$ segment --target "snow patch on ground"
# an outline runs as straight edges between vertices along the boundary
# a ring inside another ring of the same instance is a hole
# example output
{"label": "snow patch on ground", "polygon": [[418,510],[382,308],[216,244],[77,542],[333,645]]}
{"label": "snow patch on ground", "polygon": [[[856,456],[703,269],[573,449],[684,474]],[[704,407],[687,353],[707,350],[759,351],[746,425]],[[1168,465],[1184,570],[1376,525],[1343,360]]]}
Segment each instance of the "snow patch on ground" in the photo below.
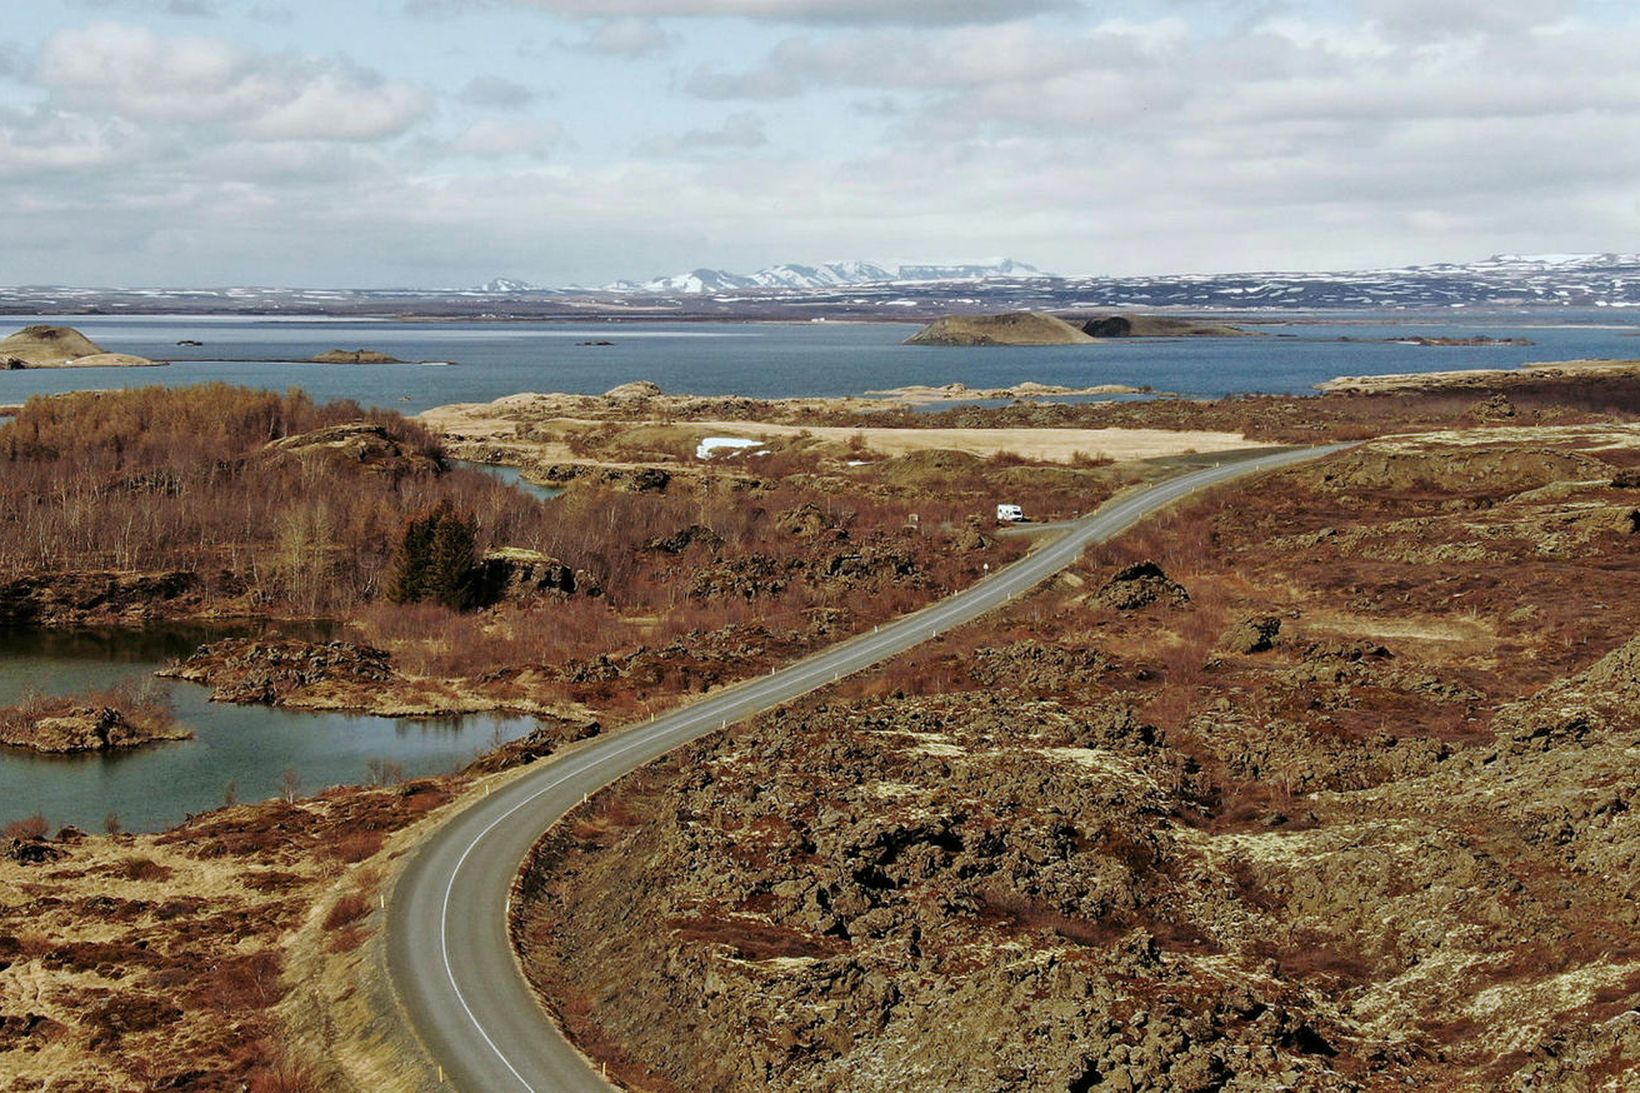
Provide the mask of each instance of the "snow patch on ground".
{"label": "snow patch on ground", "polygon": [[761,447],[764,442],[756,439],[729,437],[706,437],[698,443],[695,454],[697,459],[703,460],[711,458],[717,451],[727,449],[731,450]]}

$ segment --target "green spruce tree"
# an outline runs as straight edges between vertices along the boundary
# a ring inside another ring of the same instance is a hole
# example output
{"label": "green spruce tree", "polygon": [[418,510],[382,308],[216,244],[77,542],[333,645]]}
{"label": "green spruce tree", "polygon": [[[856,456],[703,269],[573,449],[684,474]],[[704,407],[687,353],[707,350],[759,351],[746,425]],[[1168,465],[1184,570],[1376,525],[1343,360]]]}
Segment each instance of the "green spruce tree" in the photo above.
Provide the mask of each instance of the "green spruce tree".
{"label": "green spruce tree", "polygon": [[476,581],[477,559],[476,549],[477,523],[474,516],[463,516],[445,508],[434,526],[429,560],[427,597],[453,610],[463,611],[472,607],[476,598]]}
{"label": "green spruce tree", "polygon": [[435,602],[455,610],[467,610],[475,605],[478,591],[477,517],[456,513],[447,500],[407,521],[390,567],[386,592],[389,599],[397,603]]}

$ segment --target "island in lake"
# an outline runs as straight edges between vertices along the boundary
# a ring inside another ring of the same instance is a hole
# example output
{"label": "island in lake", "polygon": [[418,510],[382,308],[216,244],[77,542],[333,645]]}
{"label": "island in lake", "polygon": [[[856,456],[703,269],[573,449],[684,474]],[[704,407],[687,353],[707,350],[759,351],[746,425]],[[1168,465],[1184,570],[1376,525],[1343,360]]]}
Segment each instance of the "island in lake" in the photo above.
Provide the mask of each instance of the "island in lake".
{"label": "island in lake", "polygon": [[153,742],[192,739],[195,734],[177,723],[167,703],[148,698],[121,687],[109,692],[77,696],[33,696],[14,706],[0,708],[0,744],[50,754],[73,754],[127,750]]}
{"label": "island in lake", "polygon": [[987,346],[1035,346],[1092,344],[1096,339],[1057,316],[1039,312],[1014,312],[996,315],[941,317],[907,340],[903,344],[954,347]]}
{"label": "island in lake", "polygon": [[310,358],[309,363],[330,364],[402,364],[406,362],[380,351],[364,349],[347,350],[338,348],[327,351]]}
{"label": "island in lake", "polygon": [[1103,339],[1200,337],[1247,337],[1260,335],[1234,326],[1203,322],[1189,318],[1135,314],[1121,314],[1069,320],[1045,312],[1016,312],[975,316],[945,316],[933,322],[904,342],[909,345],[956,346],[1028,346],[1092,344]]}
{"label": "island in lake", "polygon": [[164,363],[128,354],[108,352],[73,327],[37,324],[25,327],[0,341],[0,370],[77,367],[131,367],[154,366]]}

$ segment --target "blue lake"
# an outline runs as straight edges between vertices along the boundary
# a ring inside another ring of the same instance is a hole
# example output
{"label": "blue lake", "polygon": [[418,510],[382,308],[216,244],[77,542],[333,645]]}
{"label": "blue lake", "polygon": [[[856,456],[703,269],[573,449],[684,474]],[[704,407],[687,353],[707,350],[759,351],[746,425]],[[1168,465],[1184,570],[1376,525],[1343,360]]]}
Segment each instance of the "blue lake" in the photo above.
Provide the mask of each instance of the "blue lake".
{"label": "blue lake", "polygon": [[[0,405],[21,402],[31,394],[161,384],[177,386],[213,380],[280,390],[299,385],[321,400],[343,397],[412,414],[438,404],[489,400],[522,391],[598,393],[625,382],[651,379],[669,392],[757,396],[842,395],[907,385],[958,382],[990,388],[1028,381],[1075,386],[1126,384],[1208,398],[1243,392],[1300,393],[1335,375],[1514,366],[1537,360],[1640,356],[1639,328],[1596,313],[1572,315],[1447,316],[1259,325],[1270,337],[1112,341],[1092,346],[990,349],[908,347],[898,344],[917,328],[901,324],[564,324],[96,316],[0,318],[0,330],[40,320],[74,325],[107,349],[176,361],[165,368],[0,371]],[[1480,335],[1530,337],[1536,346],[1465,348],[1337,341],[1342,336],[1363,339]],[[292,363],[332,348],[374,348],[405,360],[447,362],[451,364],[319,365]],[[178,347],[182,339],[200,340],[202,347]],[[579,343],[609,340],[607,347]]]}

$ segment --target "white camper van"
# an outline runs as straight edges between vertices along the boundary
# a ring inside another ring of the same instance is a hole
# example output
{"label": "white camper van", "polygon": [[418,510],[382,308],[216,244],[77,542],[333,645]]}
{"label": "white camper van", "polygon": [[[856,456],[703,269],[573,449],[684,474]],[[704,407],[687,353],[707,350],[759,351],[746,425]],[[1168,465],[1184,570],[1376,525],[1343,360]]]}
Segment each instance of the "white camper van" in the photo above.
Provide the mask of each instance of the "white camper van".
{"label": "white camper van", "polygon": [[1016,523],[1025,521],[1026,517],[1021,506],[1017,504],[999,503],[996,509],[996,519],[998,523]]}

